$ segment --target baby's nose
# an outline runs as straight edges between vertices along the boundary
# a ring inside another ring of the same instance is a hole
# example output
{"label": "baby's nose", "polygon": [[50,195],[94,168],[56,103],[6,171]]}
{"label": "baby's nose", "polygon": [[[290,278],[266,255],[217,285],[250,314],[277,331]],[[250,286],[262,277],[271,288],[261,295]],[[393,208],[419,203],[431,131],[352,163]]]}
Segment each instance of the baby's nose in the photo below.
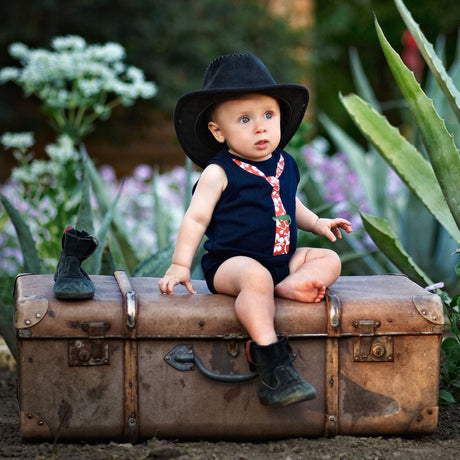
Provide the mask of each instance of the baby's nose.
{"label": "baby's nose", "polygon": [[259,132],[265,132],[266,130],[266,126],[264,121],[259,121],[256,126],[256,131]]}

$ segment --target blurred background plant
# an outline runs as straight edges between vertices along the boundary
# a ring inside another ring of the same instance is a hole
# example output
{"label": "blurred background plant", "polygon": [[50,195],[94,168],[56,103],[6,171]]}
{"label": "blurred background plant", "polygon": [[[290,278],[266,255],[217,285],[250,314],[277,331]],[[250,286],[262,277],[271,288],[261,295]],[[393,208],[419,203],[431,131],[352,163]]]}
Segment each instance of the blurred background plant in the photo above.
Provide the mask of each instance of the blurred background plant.
{"label": "blurred background plant", "polygon": [[9,52],[12,57],[20,61],[21,67],[4,67],[0,73],[0,83],[13,82],[21,87],[26,97],[35,95],[41,102],[42,108],[49,118],[52,128],[59,134],[66,134],[73,142],[78,142],[93,129],[95,121],[99,118],[105,120],[109,118],[113,109],[119,105],[131,106],[137,98],[151,99],[156,93],[156,86],[151,82],[145,81],[144,74],[139,68],[125,65],[125,49],[117,43],[111,42],[101,45],[88,45],[82,37],[74,35],[55,37],[51,42],[51,50],[39,48],[33,49],[18,41],[10,45]]}
{"label": "blurred background plant", "polygon": [[[56,142],[45,146],[46,159],[37,159],[29,149],[34,145],[33,133],[5,133],[1,139],[4,147],[12,149],[17,163],[7,183],[2,187],[1,200],[3,208],[0,218],[2,249],[7,252],[1,268],[9,282],[2,285],[2,299],[5,291],[12,293],[11,277],[14,258],[21,260],[22,271],[16,266],[16,273],[20,271],[53,273],[56,265],[56,256],[60,254],[61,236],[64,228],[76,221],[81,209],[92,210],[85,200],[88,194],[82,185],[85,165],[91,163],[82,145],[76,146],[93,128],[96,119],[108,119],[114,107],[132,105],[137,98],[152,98],[156,92],[156,85],[145,80],[143,72],[134,66],[128,66],[124,63],[125,51],[119,44],[90,45],[80,36],[69,36],[53,38],[51,45],[52,50],[32,49],[21,43],[13,43],[10,47],[10,54],[20,61],[21,67],[6,67],[0,70],[0,83],[14,82],[23,89],[25,96],[33,95],[39,100],[57,136]],[[10,344],[12,311],[11,300],[1,307],[6,310],[7,324],[0,320],[0,334],[7,335]],[[118,235],[123,241],[123,252],[127,253],[131,249],[123,231],[119,230]],[[6,228],[10,221],[13,225],[18,238],[18,244],[12,244],[12,235]],[[91,233],[95,228],[89,213],[82,221]],[[102,210],[100,223],[111,208],[108,204]],[[97,172],[93,177],[93,181],[103,182]],[[21,247],[22,257],[18,257],[14,248]],[[118,217],[113,209],[108,215]]]}
{"label": "blurred background plant", "polygon": [[[416,263],[431,279],[443,282],[447,290],[451,292],[460,289],[460,282],[455,273],[455,266],[459,259],[454,256],[458,243],[454,237],[456,233],[449,232],[409,187],[403,186],[403,181],[379,153],[371,140],[366,150],[324,113],[319,113],[318,118],[343,157],[342,161],[352,170],[355,176],[355,184],[349,184],[366,199],[366,206],[361,206],[357,209],[388,221],[390,226],[399,237],[401,243]],[[432,75],[428,75],[425,91],[434,104],[441,118],[446,121],[448,132],[452,134],[458,144],[460,140],[460,126],[444,95]],[[357,93],[380,114],[384,113],[385,103],[378,100],[365,74],[357,51],[352,49],[350,53],[352,71]],[[408,105],[403,99],[399,102],[401,117],[405,121],[404,127],[407,135],[420,153],[426,157],[425,148],[419,128],[410,118]],[[460,80],[460,47],[450,68],[449,76],[457,85]],[[441,55],[443,40],[440,36],[438,49]],[[436,208],[436,200],[432,199],[430,203]],[[414,165],[407,163],[408,170]],[[420,68],[420,64],[415,63],[416,68]],[[355,200],[356,204],[364,201]],[[354,198],[348,194],[349,200]],[[394,149],[392,144],[388,149]],[[423,61],[419,53],[419,59]]]}
{"label": "blurred background plant", "polygon": [[[353,89],[348,54],[350,46],[359,49],[362,61],[381,101],[391,102],[395,97],[395,90],[387,74],[381,70],[384,66],[384,57],[378,51],[378,40],[373,29],[373,11],[377,14],[393,43],[400,42],[404,30],[392,2],[377,0],[196,0],[192,2],[184,0],[99,0],[94,2],[79,0],[64,3],[58,0],[30,0],[26,2],[0,2],[0,68],[15,65],[15,60],[7,53],[10,43],[20,41],[34,48],[46,48],[53,38],[69,34],[80,35],[90,43],[120,42],[126,50],[127,63],[143,69],[148,80],[154,81],[159,92],[154,99],[138,101],[134,107],[120,107],[112,113],[110,123],[99,123],[96,130],[85,138],[85,144],[92,158],[101,164],[112,164],[119,177],[130,174],[139,163],[156,164],[163,171],[184,163],[183,154],[175,138],[172,121],[172,112],[178,96],[200,86],[204,67],[217,55],[234,52],[251,52],[260,56],[273,73],[277,81],[307,83],[312,95],[307,117],[312,123],[309,140],[318,134],[328,137],[324,129],[316,123],[316,112],[327,110],[328,115],[362,145],[351,120],[337,101],[337,92],[348,93]],[[34,131],[36,140],[36,155],[43,156],[44,146],[54,140],[54,134],[45,121],[35,98],[22,98],[18,88],[10,84],[0,86],[0,131]],[[460,3],[454,0],[439,0],[435,3],[407,0],[410,8],[424,24],[425,33],[432,37],[444,32],[446,39],[446,57],[452,60],[460,10]],[[8,151],[0,155],[0,181],[6,180],[7,172],[14,163]],[[401,122],[398,110],[387,111],[396,123]]]}
{"label": "blurred background plant", "polygon": [[[441,402],[454,403],[460,401],[460,337],[458,323],[460,315],[458,295],[450,298],[449,293],[458,292],[460,221],[459,187],[460,183],[460,157],[457,146],[460,140],[460,94],[457,86],[460,80],[460,65],[458,56],[451,69],[450,76],[442,62],[401,0],[393,0],[400,14],[437,82],[437,91],[432,90],[437,96],[433,102],[422,89],[413,71],[406,66],[401,58],[391,46],[376,19],[375,24],[380,43],[386,59],[411,114],[414,126],[414,139],[412,143],[400,134],[382,114],[379,106],[372,106],[369,102],[375,102],[373,95],[362,91],[368,101],[354,94],[339,97],[358,128],[379,154],[394,169],[410,191],[407,202],[408,206],[398,220],[397,225],[388,221],[385,215],[372,215],[361,210],[360,214],[365,228],[379,249],[404,273],[420,285],[429,286],[441,295],[444,303],[448,326],[452,335],[444,340],[442,350],[445,358],[441,372],[443,388],[440,394]],[[362,152],[352,149],[347,150],[350,158],[365,160]],[[330,129],[337,130],[330,122],[326,121]],[[402,233],[403,239],[399,238],[395,232]],[[343,133],[338,133],[337,138],[343,138]],[[380,211],[377,206],[372,212]],[[442,100],[439,94],[442,90]],[[361,182],[365,185],[364,177]]]}

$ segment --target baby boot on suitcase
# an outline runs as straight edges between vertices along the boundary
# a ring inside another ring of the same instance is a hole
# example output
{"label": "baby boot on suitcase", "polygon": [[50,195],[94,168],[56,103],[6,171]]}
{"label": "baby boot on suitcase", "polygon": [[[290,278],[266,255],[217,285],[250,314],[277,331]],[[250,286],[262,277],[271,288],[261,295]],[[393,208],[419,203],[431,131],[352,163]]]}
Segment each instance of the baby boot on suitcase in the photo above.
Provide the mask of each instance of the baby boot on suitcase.
{"label": "baby boot on suitcase", "polygon": [[65,229],[62,239],[62,250],[54,278],[55,282],[54,287],[54,291],[57,298],[66,300],[73,299],[89,299],[93,297],[95,288],[93,283],[87,274],[81,267],[81,263],[90,256],[94,252],[98,245],[98,241],[96,237],[84,231],[78,231],[72,226]]}
{"label": "baby boot on suitcase", "polygon": [[278,342],[265,346],[261,346],[252,341],[247,341],[247,354],[250,367],[259,374],[260,382],[257,392],[261,404],[273,407],[281,407],[316,398],[316,389],[302,378],[292,364],[291,354],[292,350],[285,335],[280,335]]}

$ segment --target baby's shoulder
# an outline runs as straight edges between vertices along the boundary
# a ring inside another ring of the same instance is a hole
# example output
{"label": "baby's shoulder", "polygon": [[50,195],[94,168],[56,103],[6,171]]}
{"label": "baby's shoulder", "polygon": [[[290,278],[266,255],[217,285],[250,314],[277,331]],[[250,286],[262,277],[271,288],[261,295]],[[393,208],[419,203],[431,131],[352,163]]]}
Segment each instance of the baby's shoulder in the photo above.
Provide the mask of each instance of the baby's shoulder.
{"label": "baby's shoulder", "polygon": [[215,163],[211,163],[204,169],[201,175],[199,180],[200,182],[211,183],[215,186],[221,186],[222,190],[226,187],[228,182],[226,173],[222,166]]}

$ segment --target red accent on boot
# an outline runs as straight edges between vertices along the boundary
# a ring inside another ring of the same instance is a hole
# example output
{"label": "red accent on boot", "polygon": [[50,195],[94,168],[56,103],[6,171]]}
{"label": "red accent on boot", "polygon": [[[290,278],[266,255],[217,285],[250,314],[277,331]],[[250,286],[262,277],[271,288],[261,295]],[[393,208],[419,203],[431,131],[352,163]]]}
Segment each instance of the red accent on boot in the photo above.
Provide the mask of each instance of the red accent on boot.
{"label": "red accent on boot", "polygon": [[248,340],[246,343],[246,353],[247,359],[249,363],[254,365],[253,361],[251,360],[249,348],[252,341],[253,340]]}

